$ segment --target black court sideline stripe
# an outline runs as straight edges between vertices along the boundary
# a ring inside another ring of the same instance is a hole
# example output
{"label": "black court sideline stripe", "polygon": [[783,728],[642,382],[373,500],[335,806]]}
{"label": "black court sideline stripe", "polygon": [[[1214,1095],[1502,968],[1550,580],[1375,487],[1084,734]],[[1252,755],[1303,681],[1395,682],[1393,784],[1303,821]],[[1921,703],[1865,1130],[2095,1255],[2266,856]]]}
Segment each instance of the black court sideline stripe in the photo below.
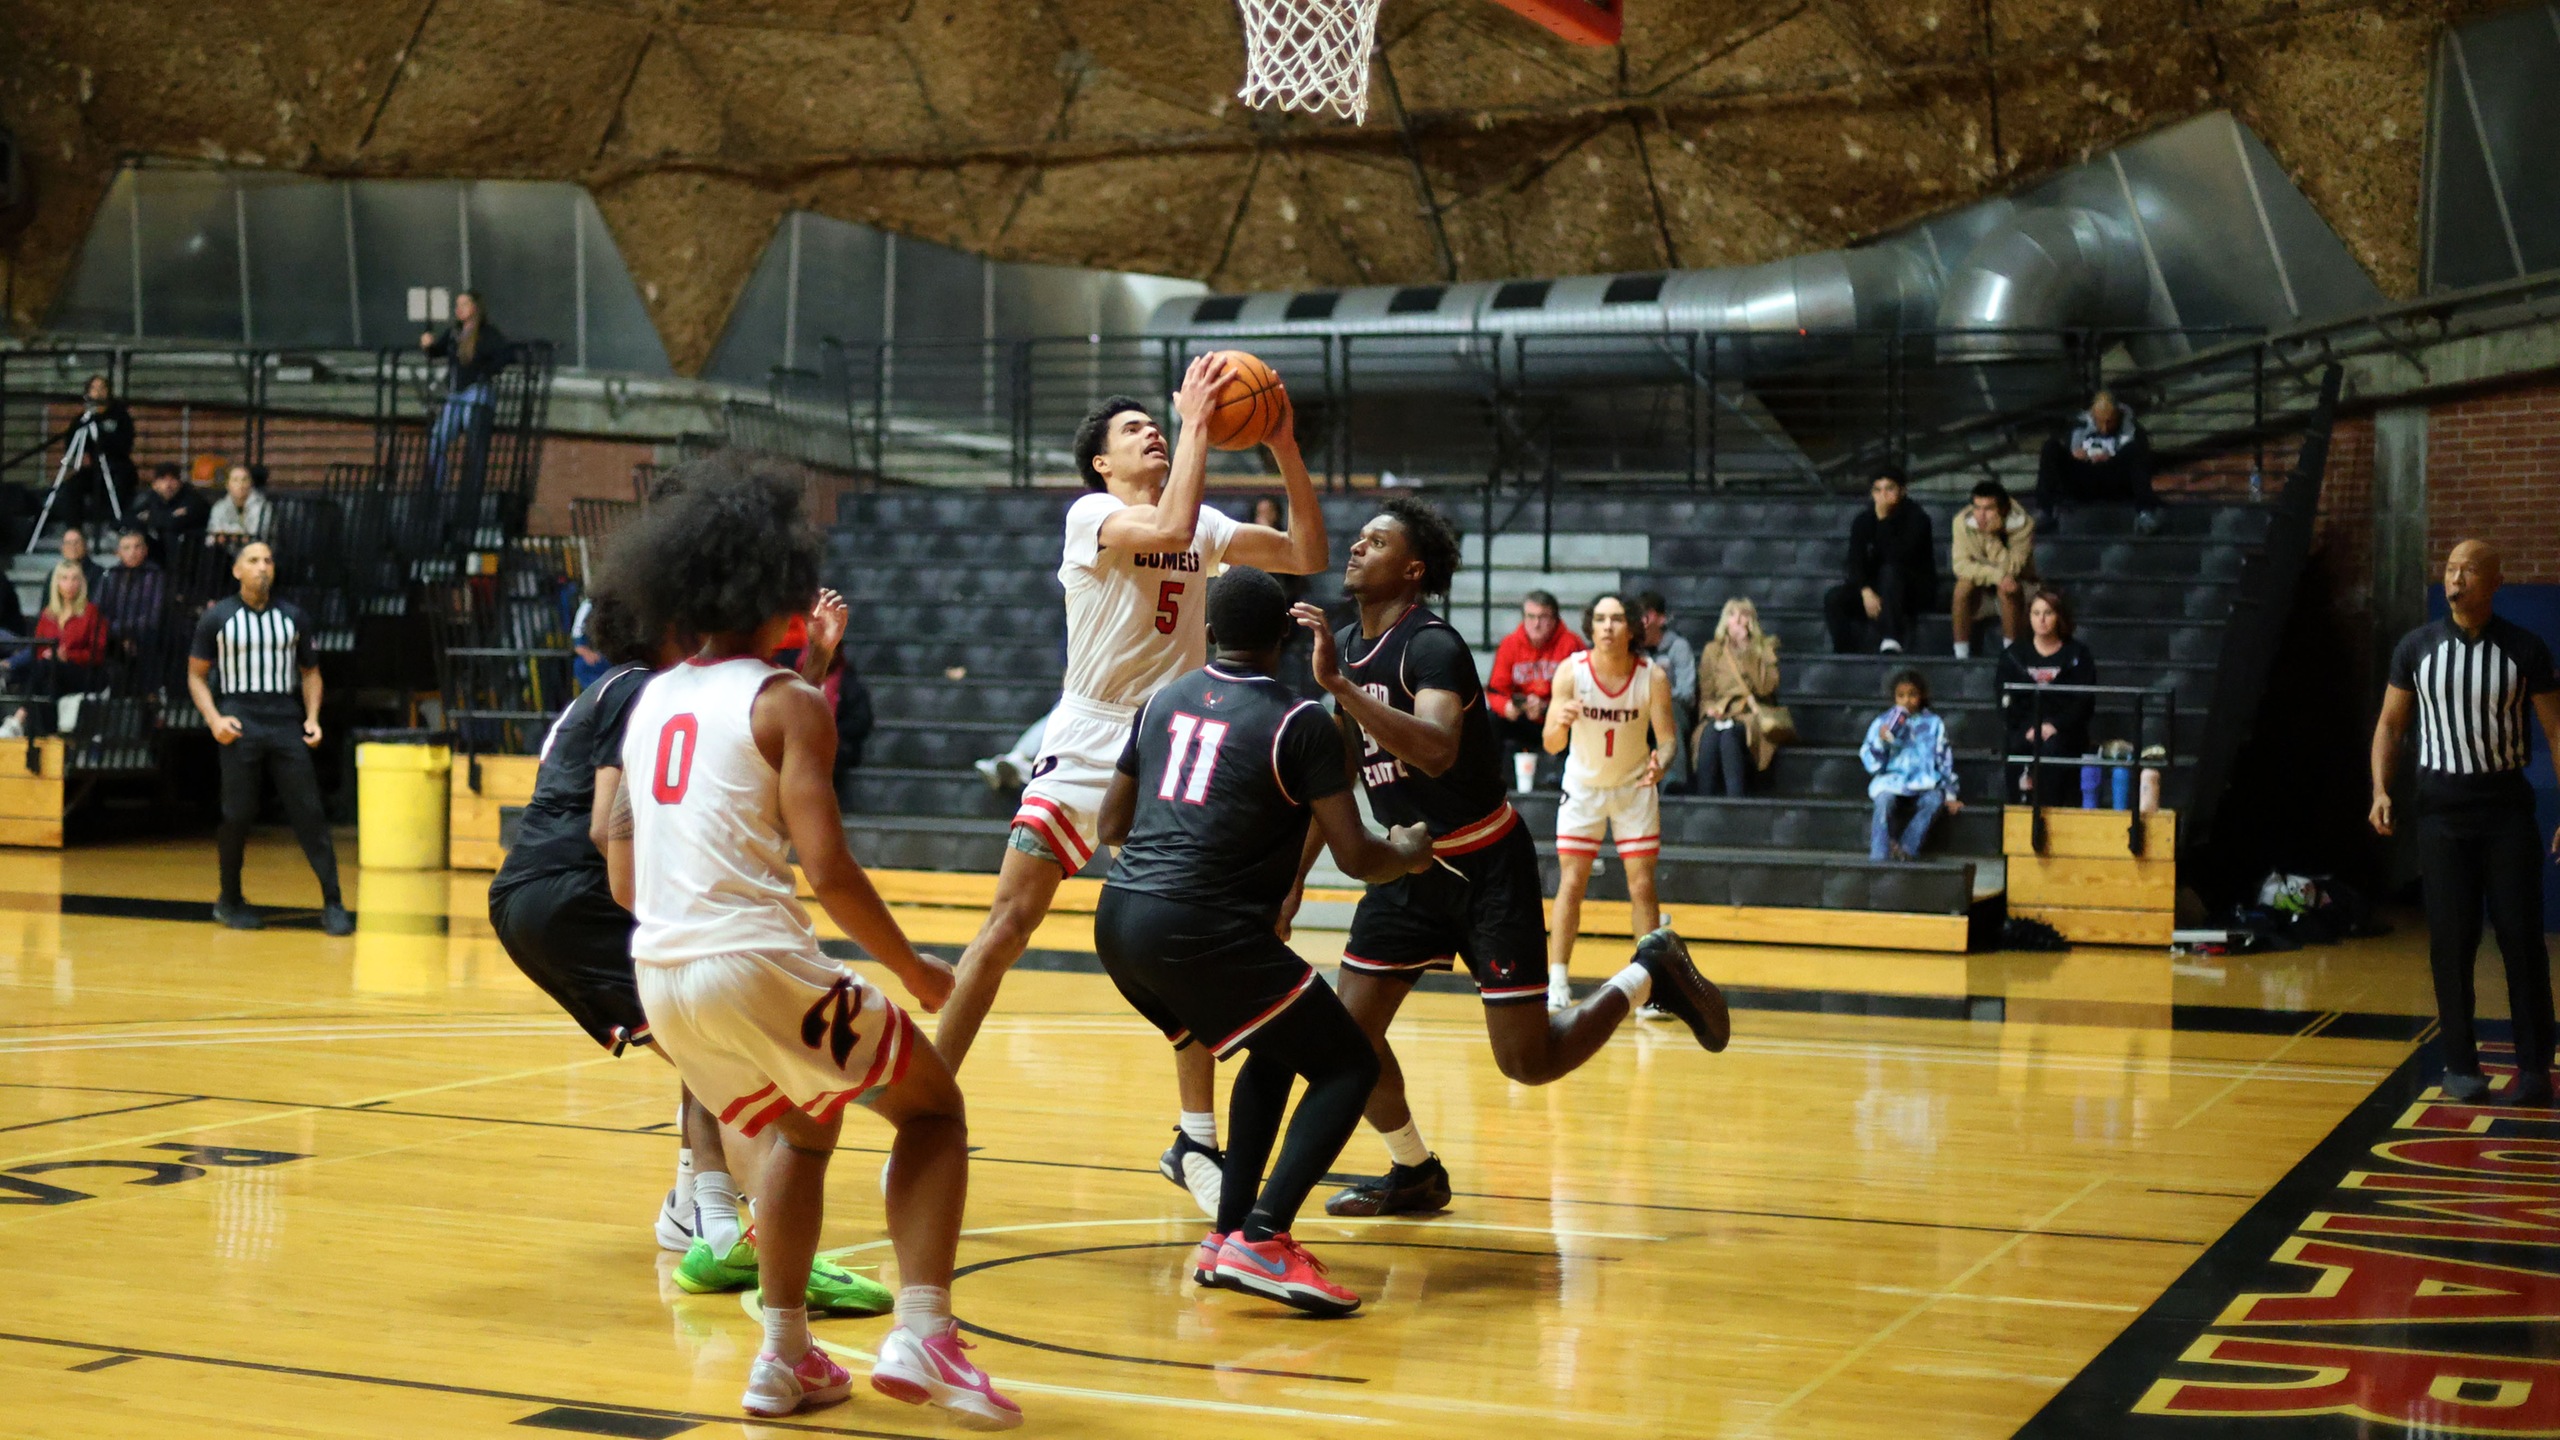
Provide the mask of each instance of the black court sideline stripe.
{"label": "black court sideline stripe", "polygon": [[86,1352],[126,1359],[151,1359],[256,1373],[324,1380],[404,1390],[702,1423],[861,1437],[865,1440],[942,1440],[937,1435],[826,1425],[778,1419],[752,1419],[741,1414],[714,1414],[536,1394],[498,1389],[173,1351],[167,1351],[0,1330],[0,1341]]}

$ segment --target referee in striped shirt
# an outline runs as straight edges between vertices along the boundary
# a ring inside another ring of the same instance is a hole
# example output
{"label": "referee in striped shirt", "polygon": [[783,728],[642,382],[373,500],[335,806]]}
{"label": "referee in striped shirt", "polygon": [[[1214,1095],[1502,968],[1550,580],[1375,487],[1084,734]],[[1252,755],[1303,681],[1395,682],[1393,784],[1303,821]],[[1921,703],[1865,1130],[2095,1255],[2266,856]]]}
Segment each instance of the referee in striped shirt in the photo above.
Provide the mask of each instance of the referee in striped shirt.
{"label": "referee in striped shirt", "polygon": [[324,903],[321,926],[330,935],[352,934],[355,922],[342,903],[335,856],[310,750],[321,742],[322,679],[309,621],[297,606],[272,599],[275,565],[271,543],[253,538],[241,547],[233,567],[240,594],[209,607],[196,627],[188,667],[189,692],[221,749],[220,893],[213,918],[231,929],[259,929],[263,922],[242,896],[242,870],[248,829],[258,816],[263,775],[271,772],[288,818],[319,883]]}
{"label": "referee in striped shirt", "polygon": [[2479,1100],[2489,1088],[2480,1071],[2474,1035],[2474,967],[2486,914],[2504,960],[2518,1074],[2512,1104],[2550,1106],[2555,1014],[2542,904],[2543,845],[2525,772],[2531,754],[2528,718],[2538,718],[2552,755],[2560,757],[2560,682],[2549,647],[2533,633],[2491,612],[2501,575],[2499,552],[2484,541],[2463,541],[2447,557],[2443,586],[2451,615],[2410,632],[2397,645],[2371,750],[2372,826],[2383,836],[2395,833],[2388,783],[2413,717],[2417,723],[2416,843],[2422,875],[2445,1068],[2443,1091],[2458,1101]]}

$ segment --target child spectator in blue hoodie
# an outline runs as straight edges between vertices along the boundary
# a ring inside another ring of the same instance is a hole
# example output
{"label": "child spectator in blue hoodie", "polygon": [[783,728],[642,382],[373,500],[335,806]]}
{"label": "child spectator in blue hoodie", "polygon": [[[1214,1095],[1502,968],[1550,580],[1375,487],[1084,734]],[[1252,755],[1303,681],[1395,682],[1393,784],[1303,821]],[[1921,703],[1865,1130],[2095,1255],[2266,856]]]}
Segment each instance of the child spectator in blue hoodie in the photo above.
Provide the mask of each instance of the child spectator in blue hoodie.
{"label": "child spectator in blue hoodie", "polygon": [[[1872,777],[1868,792],[1875,805],[1870,830],[1870,860],[1911,860],[1919,852],[1941,808],[1951,815],[1962,811],[1952,753],[1941,718],[1931,709],[1926,679],[1918,671],[1905,669],[1892,676],[1894,706],[1871,723],[1860,749],[1861,760]],[[1893,829],[1896,802],[1906,798],[1912,802],[1912,816],[1896,840]]]}

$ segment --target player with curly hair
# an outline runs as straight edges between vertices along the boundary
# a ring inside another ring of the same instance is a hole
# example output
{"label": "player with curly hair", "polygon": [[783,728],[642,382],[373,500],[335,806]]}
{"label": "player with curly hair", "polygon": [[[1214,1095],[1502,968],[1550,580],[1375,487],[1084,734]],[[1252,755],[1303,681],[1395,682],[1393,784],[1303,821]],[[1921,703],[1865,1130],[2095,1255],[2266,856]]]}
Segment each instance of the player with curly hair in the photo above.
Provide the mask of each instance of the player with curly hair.
{"label": "player with curly hair", "polygon": [[881,1340],[870,1383],[891,1398],[940,1406],[974,1429],[1012,1428],[1022,1414],[964,1354],[949,1295],[968,1186],[964,1101],[948,1069],[903,1010],[860,975],[824,955],[794,886],[794,854],[826,913],[930,1010],[950,994],[950,966],[917,953],[846,846],[832,776],[836,731],[821,692],[770,659],[818,595],[819,543],[796,479],[760,462],[717,461],[692,477],[654,520],[641,612],[702,641],[696,654],[650,681],[631,709],[605,847],[614,897],[638,917],[631,948],[647,1023],[694,1095],[743,1136],[780,1135],[765,1165],[757,1230],[764,1339],[741,1404],[751,1414],[774,1417],[846,1397],[850,1375],[810,1341],[805,1304],[823,1211],[825,1174],[848,1103],[864,1104],[894,1128],[884,1207],[899,1269],[895,1327]]}
{"label": "player with curly hair", "polygon": [[[1380,824],[1426,824],[1438,865],[1367,889],[1355,912],[1339,973],[1340,997],[1377,1051],[1382,1072],[1364,1113],[1386,1141],[1393,1168],[1331,1196],[1325,1208],[1333,1215],[1417,1213],[1446,1209],[1452,1194],[1447,1171],[1418,1134],[1386,1029],[1421,974],[1463,959],[1478,987],[1497,1068],[1509,1079],[1530,1086],[1554,1082],[1581,1066],[1647,998],[1688,1023],[1704,1049],[1722,1050],[1730,1035],[1722,994],[1695,969],[1682,942],[1667,926],[1642,937],[1629,964],[1584,1001],[1551,1014],[1545,1007],[1548,962],[1539,865],[1534,842],[1507,799],[1500,748],[1472,653],[1457,631],[1425,606],[1426,597],[1446,594],[1461,558],[1457,536],[1438,510],[1411,496],[1389,498],[1351,546],[1343,587],[1360,615],[1336,635],[1321,609],[1302,603],[1293,612],[1312,636],[1314,678],[1333,697],[1352,765]],[[1315,855],[1311,844],[1302,855],[1300,884]]]}

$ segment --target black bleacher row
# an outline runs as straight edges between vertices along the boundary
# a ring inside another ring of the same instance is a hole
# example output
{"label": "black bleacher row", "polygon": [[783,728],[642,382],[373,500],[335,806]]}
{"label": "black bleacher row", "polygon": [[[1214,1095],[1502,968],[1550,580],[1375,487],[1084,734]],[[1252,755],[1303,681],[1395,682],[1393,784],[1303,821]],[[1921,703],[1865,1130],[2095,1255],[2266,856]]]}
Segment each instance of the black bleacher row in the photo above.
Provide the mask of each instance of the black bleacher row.
{"label": "black bleacher row", "polygon": [[[1750,596],[1781,643],[1782,688],[1801,733],[1743,799],[1666,797],[1663,885],[1667,901],[1961,913],[1970,897],[1974,863],[1997,857],[2001,772],[1994,627],[1974,660],[1955,661],[1944,606],[1924,619],[1914,654],[1832,656],[1819,614],[1856,503],[1848,500],[1676,498],[1577,493],[1556,498],[1554,526],[1560,534],[1645,534],[1650,562],[1622,573],[1625,590],[1661,590],[1693,644],[1704,642],[1726,597]],[[845,793],[856,850],[872,863],[925,868],[993,869],[1013,798],[988,792],[967,764],[1001,750],[1054,700],[1063,660],[1063,609],[1055,576],[1063,492],[885,491],[846,497],[831,544],[827,579],[855,603],[850,649],[872,690],[878,726]],[[2172,506],[2160,535],[2138,536],[2130,512],[2074,511],[2063,534],[2039,542],[2042,575],[2072,595],[2105,683],[2174,689],[2180,736],[2199,735],[2213,697],[2212,675],[2244,554],[2265,535],[2266,512],[2253,506]],[[1926,668],[1955,746],[1968,813],[1943,820],[1923,863],[1873,866],[1863,858],[1869,804],[1855,746],[1882,705],[1885,677],[1907,663]],[[1327,499],[1335,566],[1371,510],[1363,496]],[[1523,800],[1534,834],[1552,836],[1552,798]],[[1310,578],[1310,599],[1339,605],[1338,572]],[[1471,495],[1451,504],[1452,519],[1466,531],[1479,511]],[[1474,590],[1470,571],[1455,586],[1462,622]],[[1623,893],[1609,865],[1592,893]]]}

